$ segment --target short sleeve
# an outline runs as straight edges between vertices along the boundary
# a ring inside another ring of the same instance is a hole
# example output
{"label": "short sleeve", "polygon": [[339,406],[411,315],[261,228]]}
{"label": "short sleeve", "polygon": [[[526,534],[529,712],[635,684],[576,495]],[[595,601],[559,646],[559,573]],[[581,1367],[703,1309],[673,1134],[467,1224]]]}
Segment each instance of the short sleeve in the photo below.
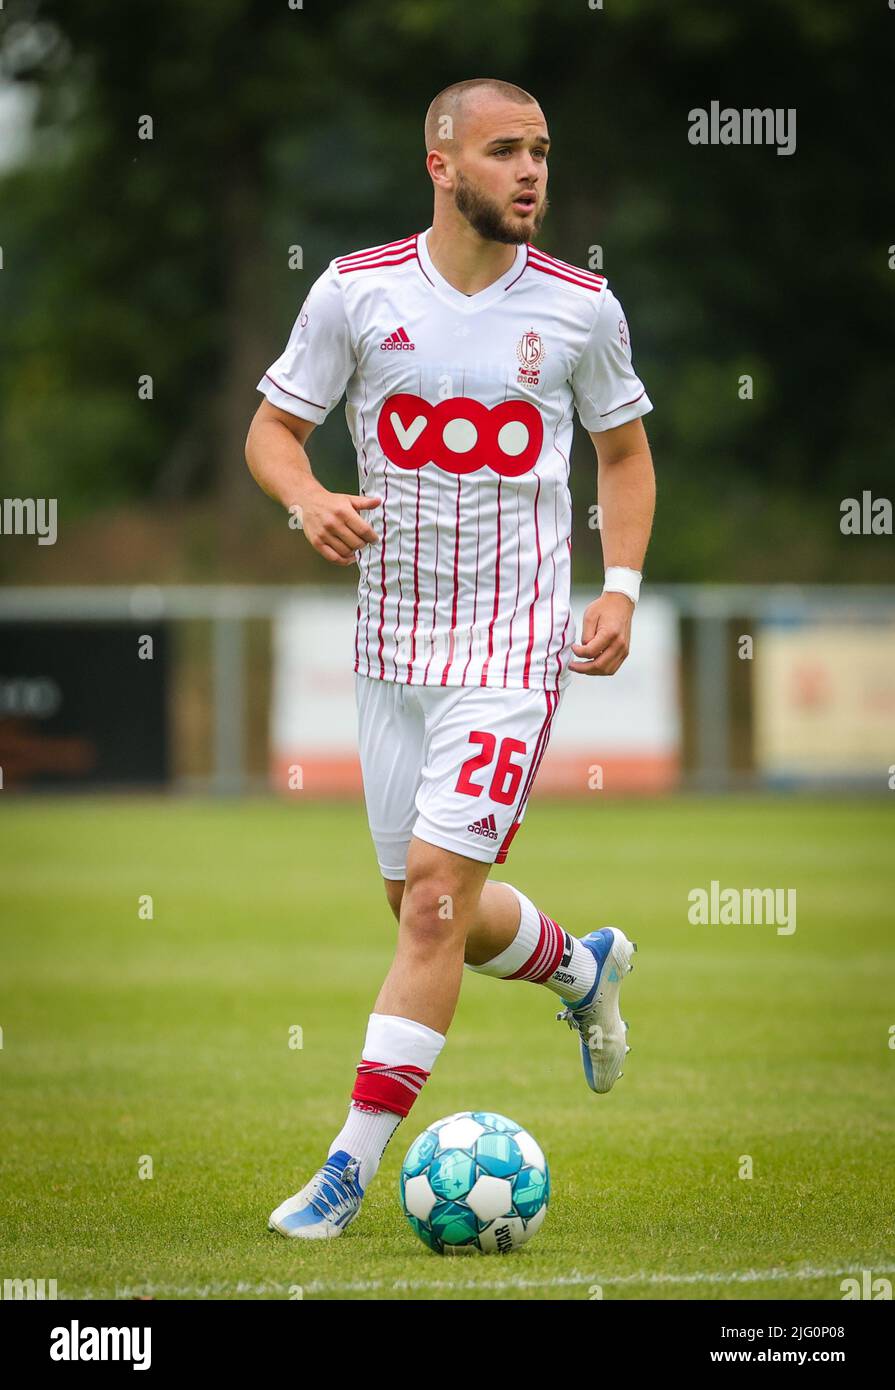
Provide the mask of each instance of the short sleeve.
{"label": "short sleeve", "polygon": [[294,324],[285,350],[271,365],[257,387],[273,405],[318,425],[322,423],[341,398],[356,367],[342,291],[336,272],[331,264],[312,286]]}
{"label": "short sleeve", "polygon": [[571,380],[575,403],[582,425],[590,432],[603,431],[639,418],[653,409],[643,384],[633,369],[630,336],[621,304],[608,286],[604,285],[596,318]]}

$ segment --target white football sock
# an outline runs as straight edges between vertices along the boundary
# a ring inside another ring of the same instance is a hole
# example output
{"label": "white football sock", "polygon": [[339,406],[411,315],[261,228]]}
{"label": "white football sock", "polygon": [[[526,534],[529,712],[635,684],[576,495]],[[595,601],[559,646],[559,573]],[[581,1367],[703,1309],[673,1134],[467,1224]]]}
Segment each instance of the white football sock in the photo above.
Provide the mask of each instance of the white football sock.
{"label": "white football sock", "polygon": [[328,1157],[340,1149],[361,1160],[358,1176],[361,1187],[365,1190],[378,1169],[384,1152],[392,1136],[404,1117],[389,1111],[380,1111],[364,1108],[352,1101],[343,1128],[330,1145]]}
{"label": "white football sock", "polygon": [[593,955],[578,938],[572,936],[553,920],[538,910],[531,901],[511,884],[506,884],[520,901],[520,922],[516,936],[504,950],[492,959],[479,965],[467,964],[466,968],[481,974],[503,979],[521,979],[542,984],[572,1004],[583,998],[591,989],[596,978],[597,964]]}
{"label": "white football sock", "polygon": [[445,1036],[420,1022],[398,1016],[373,1013],[369,1017],[358,1075],[345,1124],[330,1146],[328,1156],[342,1149],[360,1160],[358,1179],[364,1191],[378,1168],[385,1149],[398,1125],[410,1110],[429,1075],[446,1041]]}

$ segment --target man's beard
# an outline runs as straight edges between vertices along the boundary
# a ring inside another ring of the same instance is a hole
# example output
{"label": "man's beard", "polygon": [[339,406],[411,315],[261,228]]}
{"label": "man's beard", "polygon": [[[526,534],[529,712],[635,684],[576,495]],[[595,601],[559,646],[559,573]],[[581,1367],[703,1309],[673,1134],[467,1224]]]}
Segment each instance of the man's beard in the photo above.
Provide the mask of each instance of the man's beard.
{"label": "man's beard", "polygon": [[529,219],[510,225],[509,218],[512,214],[502,210],[497,204],[475,187],[463,174],[459,172],[454,205],[482,238],[506,244],[520,244],[533,239],[540,229],[549,205],[546,193],[540,206]]}

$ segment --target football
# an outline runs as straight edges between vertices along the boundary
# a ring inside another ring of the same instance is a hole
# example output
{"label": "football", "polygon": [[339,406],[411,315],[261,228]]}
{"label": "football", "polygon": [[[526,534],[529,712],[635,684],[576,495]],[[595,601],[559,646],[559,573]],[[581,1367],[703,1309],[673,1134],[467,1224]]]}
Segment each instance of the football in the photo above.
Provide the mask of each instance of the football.
{"label": "football", "polygon": [[550,1187],[548,1164],[539,1145],[529,1132],[507,1117],[491,1112],[460,1112],[434,1122],[415,1139],[405,1157],[400,1176],[400,1200],[412,1229],[429,1248],[440,1254],[507,1253],[526,1243],[542,1225],[547,1209]]}

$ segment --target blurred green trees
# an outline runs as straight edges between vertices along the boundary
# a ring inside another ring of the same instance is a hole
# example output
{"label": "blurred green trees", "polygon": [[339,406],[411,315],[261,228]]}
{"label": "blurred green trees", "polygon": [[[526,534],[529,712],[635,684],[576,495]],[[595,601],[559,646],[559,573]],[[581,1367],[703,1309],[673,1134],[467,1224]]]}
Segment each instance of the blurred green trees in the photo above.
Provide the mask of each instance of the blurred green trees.
{"label": "blurred green trees", "polygon": [[[244,468],[243,445],[260,374],[281,349],[306,290],[331,257],[428,226],[432,207],[421,132],[425,108],[438,89],[465,76],[496,75],[518,82],[539,97],[551,127],[551,210],[539,243],[568,261],[594,265],[595,247],[631,321],[636,363],[657,409],[646,419],[660,476],[660,507],[648,573],[655,578],[883,578],[892,573],[892,541],[840,537],[839,500],[867,488],[891,497],[895,440],[891,358],[895,228],[889,159],[894,15],[884,3],[843,6],[835,0],[770,0],[735,6],[704,0],[606,0],[605,11],[580,0],[364,0],[293,5],[285,0],[7,0],[0,14],[0,81],[27,85],[38,96],[34,137],[27,161],[0,176],[0,489],[3,495],[57,495],[69,520],[130,504],[169,516],[205,501],[226,521],[268,514]],[[725,106],[796,108],[797,152],[788,158],[767,147],[693,147],[688,141],[688,111],[718,100]],[[340,409],[313,438],[314,467],[330,485],[355,490],[354,460]],[[594,493],[593,450],[582,434],[574,452],[573,487],[579,537]],[[742,375],[753,378],[753,399],[739,398]],[[152,400],[137,391],[142,378],[152,377]],[[289,267],[293,247],[301,247],[302,269]]]}

